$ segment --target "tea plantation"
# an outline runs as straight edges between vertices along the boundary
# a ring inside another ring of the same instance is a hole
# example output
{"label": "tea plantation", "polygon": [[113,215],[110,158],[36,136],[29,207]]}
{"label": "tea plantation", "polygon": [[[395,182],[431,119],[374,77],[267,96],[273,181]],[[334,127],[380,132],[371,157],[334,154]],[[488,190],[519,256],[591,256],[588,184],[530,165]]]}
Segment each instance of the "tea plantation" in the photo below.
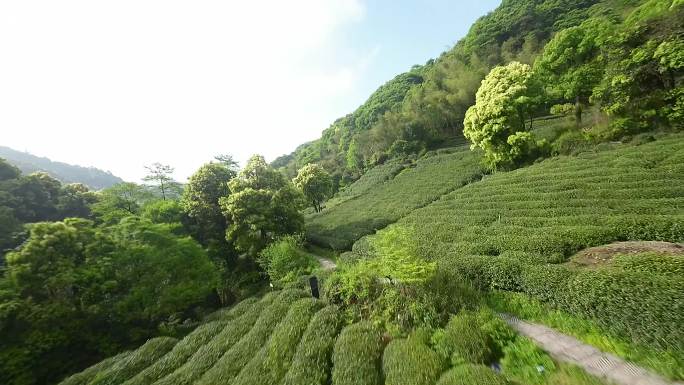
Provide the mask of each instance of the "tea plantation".
{"label": "tea plantation", "polygon": [[[514,354],[494,356],[493,351],[500,350],[497,346],[532,346],[528,340],[518,336],[490,312],[466,313],[455,317],[445,330],[437,330],[433,337],[427,332],[413,334],[405,338],[391,338],[378,327],[366,321],[344,326],[342,310],[311,297],[302,289],[287,289],[268,294],[259,300],[249,299],[226,311],[219,311],[181,340],[165,337],[153,338],[137,349],[114,356],[64,380],[60,384],[260,384],[337,385],[426,384],[509,384],[522,383],[557,384],[570,370],[575,384],[602,384],[575,368],[555,363],[541,351],[549,369],[528,377],[503,370],[496,372],[482,362],[482,356],[469,348],[482,349],[493,359],[514,361],[516,368],[535,372],[533,364],[520,361]],[[457,327],[451,325],[467,325],[467,334]],[[467,349],[476,354],[460,355]],[[430,339],[440,340],[435,345]]]}
{"label": "tea plantation", "polygon": [[402,164],[391,162],[370,171],[335,199],[328,203],[328,207],[319,213],[310,215],[306,221],[306,231],[308,240],[318,245],[340,250],[349,249],[356,240],[396,221],[413,210],[429,204],[443,195],[467,184],[480,179],[483,173],[478,154],[471,152],[465,147],[430,152],[406,168]]}

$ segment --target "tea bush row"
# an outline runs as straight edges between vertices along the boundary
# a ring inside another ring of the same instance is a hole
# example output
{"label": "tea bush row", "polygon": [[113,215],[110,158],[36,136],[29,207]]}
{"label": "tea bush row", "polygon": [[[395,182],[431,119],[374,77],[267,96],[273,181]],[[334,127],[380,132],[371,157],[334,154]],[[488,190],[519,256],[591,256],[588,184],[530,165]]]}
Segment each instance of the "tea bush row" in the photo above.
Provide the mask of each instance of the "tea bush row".
{"label": "tea bush row", "polygon": [[442,375],[436,385],[505,385],[509,383],[501,376],[495,373],[489,368],[483,365],[467,364],[460,365],[448,371]]}
{"label": "tea bush row", "polygon": [[130,351],[126,351],[103,360],[78,373],[74,374],[60,382],[59,385],[85,385],[95,378],[97,374],[108,369],[132,353]]}
{"label": "tea bush row", "polygon": [[149,385],[171,373],[181,366],[196,352],[224,329],[226,323],[222,321],[214,321],[198,327],[175,345],[172,350],[148,367],[123,384],[126,385]]}
{"label": "tea bush row", "polygon": [[304,298],[294,303],[283,320],[277,326],[265,346],[245,365],[232,383],[236,385],[279,385],[291,364],[299,342],[308,325],[311,318],[321,307],[321,303],[313,298]]}
{"label": "tea bush row", "polygon": [[332,364],[332,353],[336,338],[342,326],[342,319],[339,309],[335,306],[328,306],[314,315],[305,332],[298,346],[290,368],[283,381],[283,385],[324,385],[329,384]]}
{"label": "tea bush row", "polygon": [[342,331],[335,344],[333,358],[332,385],[382,385],[381,360],[384,347],[381,331],[366,320],[347,327]]}
{"label": "tea bush row", "polygon": [[264,344],[268,339],[278,323],[282,320],[284,315],[295,301],[306,296],[305,292],[301,290],[284,290],[277,295],[273,303],[264,310],[248,332],[242,336],[242,338],[223,354],[220,358],[196,383],[199,385],[204,384],[209,385],[226,383],[231,381],[250,360],[253,356]]}
{"label": "tea bush row", "polygon": [[276,297],[276,293],[269,293],[258,302],[251,305],[249,309],[240,317],[228,323],[221,332],[206,344],[201,347],[180,367],[173,372],[154,383],[156,385],[188,385],[193,383],[198,379],[216,363],[223,355],[228,350],[244,336],[252,327],[259,317],[263,310],[273,303]]}
{"label": "tea bush row", "polygon": [[[684,322],[684,277],[675,275],[676,270],[664,274],[651,271],[639,271],[612,266],[596,269],[577,269],[567,265],[540,265],[528,264],[512,258],[492,257],[483,256],[455,258],[441,261],[442,267],[470,280],[483,289],[497,289],[509,291],[522,292],[565,311],[595,320],[605,330],[643,344],[661,349],[680,349],[684,344],[684,333],[680,327]],[[673,269],[680,269],[675,263]]]}
{"label": "tea bush row", "polygon": [[129,379],[153,363],[173,348],[177,342],[177,339],[169,337],[157,337],[149,340],[140,347],[116,362],[108,368],[98,373],[90,383],[92,385],[101,385],[120,384]]}
{"label": "tea bush row", "polygon": [[444,367],[444,363],[440,356],[429,347],[422,339],[414,336],[404,339],[396,339],[389,343],[383,354],[383,370],[385,377],[385,385],[402,385],[406,384],[419,385],[434,385],[440,376]]}
{"label": "tea bush row", "polygon": [[206,322],[210,322],[215,321],[222,320],[226,321],[231,320],[240,316],[251,309],[253,304],[259,301],[256,297],[251,297],[241,301],[232,307],[218,310],[208,315],[204,320]]}

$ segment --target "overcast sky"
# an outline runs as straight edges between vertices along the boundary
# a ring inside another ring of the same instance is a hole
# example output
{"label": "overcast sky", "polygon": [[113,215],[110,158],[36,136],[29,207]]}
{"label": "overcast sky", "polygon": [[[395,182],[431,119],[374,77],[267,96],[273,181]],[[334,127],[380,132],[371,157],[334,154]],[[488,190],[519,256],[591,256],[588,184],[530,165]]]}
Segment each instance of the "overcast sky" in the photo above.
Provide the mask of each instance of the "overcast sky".
{"label": "overcast sky", "polygon": [[269,161],[320,135],[335,119],[356,109],[374,89],[395,75],[440,54],[464,36],[473,20],[498,6],[499,0],[460,1],[446,0],[256,0],[242,1],[220,0],[6,0],[0,1],[0,144],[67,163],[103,168],[129,181],[138,181],[144,173],[143,165],[158,162],[174,165],[177,179],[183,181],[203,163],[220,153],[230,153],[243,163],[253,153],[264,154]]}

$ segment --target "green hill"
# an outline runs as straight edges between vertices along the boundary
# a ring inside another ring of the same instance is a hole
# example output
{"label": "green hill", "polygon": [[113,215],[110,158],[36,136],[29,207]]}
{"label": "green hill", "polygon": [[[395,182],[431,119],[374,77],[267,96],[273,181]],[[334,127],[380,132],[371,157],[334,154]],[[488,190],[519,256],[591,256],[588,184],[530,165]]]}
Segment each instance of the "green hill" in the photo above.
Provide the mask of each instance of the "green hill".
{"label": "green hill", "polygon": [[7,147],[0,146],[0,158],[3,158],[20,169],[25,174],[42,171],[46,172],[53,177],[64,183],[81,183],[95,190],[103,189],[115,185],[124,181],[110,172],[91,167],[85,167],[54,161],[44,157],[40,157],[24,152],[17,151]]}

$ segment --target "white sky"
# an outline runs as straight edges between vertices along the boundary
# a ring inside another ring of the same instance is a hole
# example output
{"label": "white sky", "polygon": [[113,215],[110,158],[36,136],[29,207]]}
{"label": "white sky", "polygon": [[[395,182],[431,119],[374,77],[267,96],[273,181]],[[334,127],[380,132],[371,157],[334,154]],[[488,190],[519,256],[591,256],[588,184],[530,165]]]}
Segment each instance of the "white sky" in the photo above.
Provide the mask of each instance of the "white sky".
{"label": "white sky", "polygon": [[359,101],[355,86],[378,52],[378,47],[367,52],[352,52],[339,43],[345,28],[352,28],[364,18],[366,8],[357,0],[254,0],[246,1],[110,0],[0,0],[0,144],[56,160],[109,170],[127,180],[137,181],[144,173],[143,165],[158,161],[176,167],[176,178],[182,181],[203,163],[219,153],[231,153],[242,162],[255,152],[263,154],[270,160],[317,136],[334,120],[357,107],[349,101]]}

